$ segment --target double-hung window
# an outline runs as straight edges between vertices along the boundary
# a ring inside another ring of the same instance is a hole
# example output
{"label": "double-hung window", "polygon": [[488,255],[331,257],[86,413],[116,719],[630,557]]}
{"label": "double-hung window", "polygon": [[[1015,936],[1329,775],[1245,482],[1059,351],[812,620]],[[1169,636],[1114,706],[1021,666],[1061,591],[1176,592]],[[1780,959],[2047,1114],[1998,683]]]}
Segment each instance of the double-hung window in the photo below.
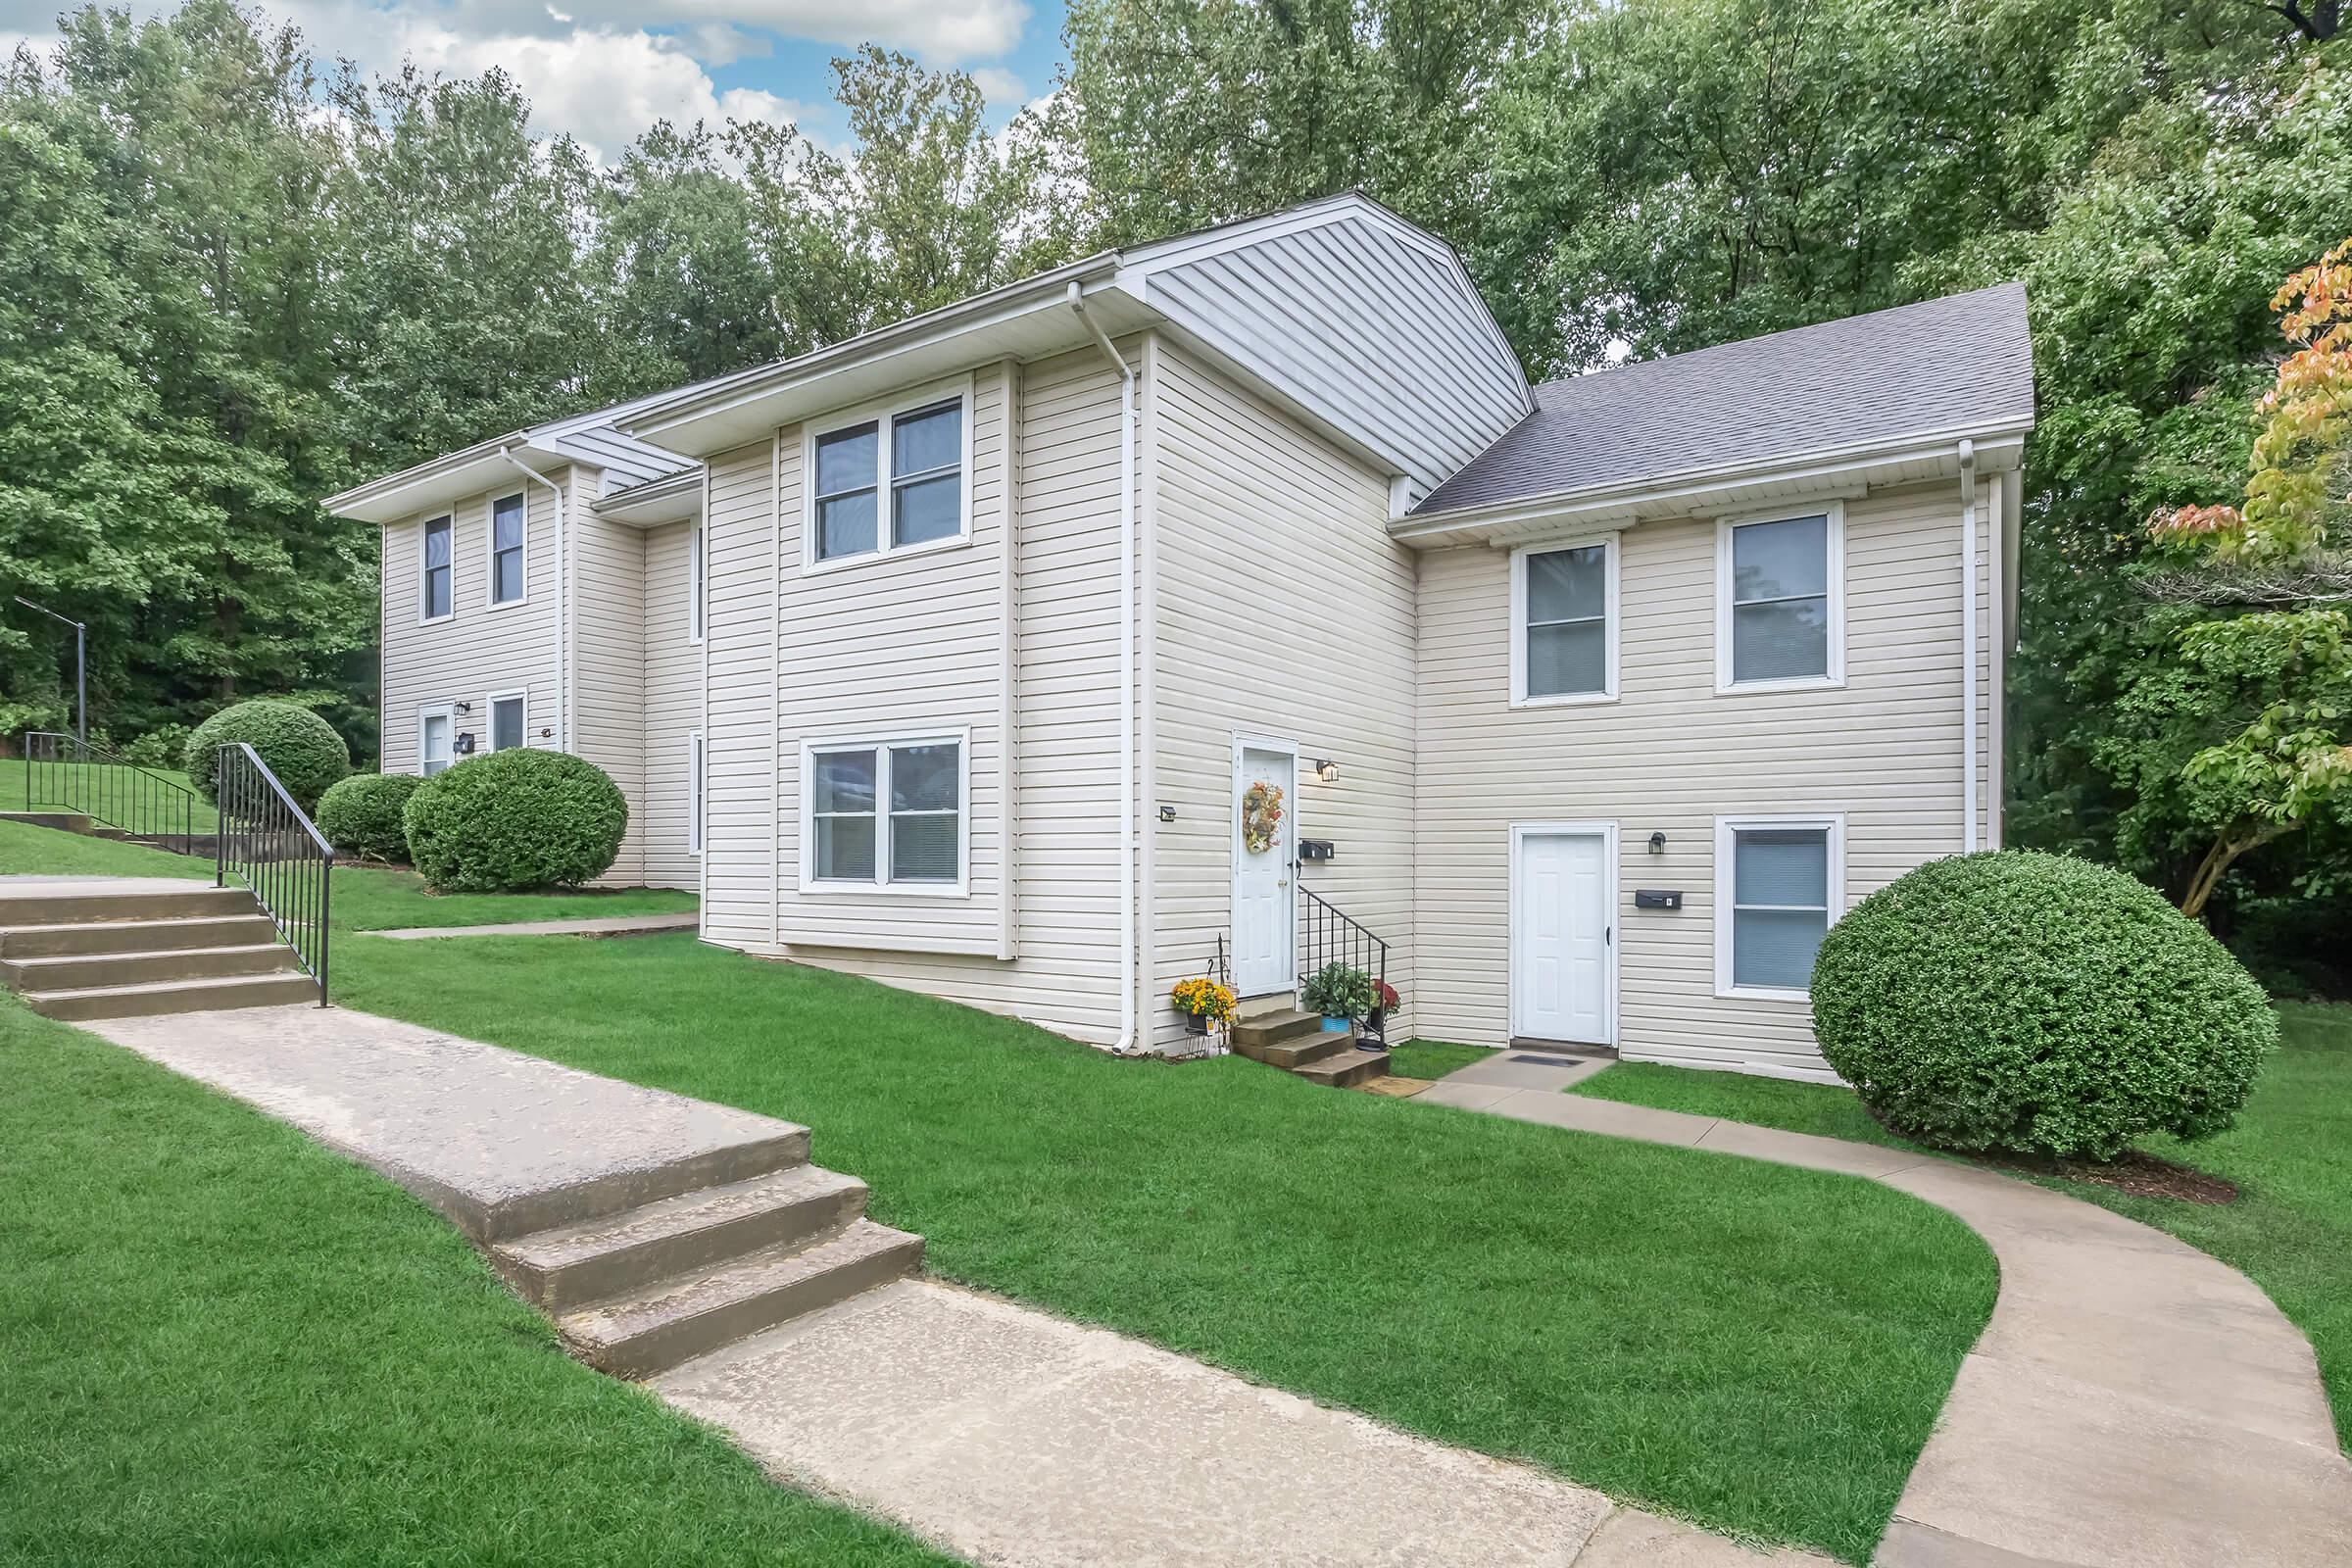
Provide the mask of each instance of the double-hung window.
{"label": "double-hung window", "polygon": [[1614,537],[1583,544],[1519,551],[1512,559],[1513,648],[1512,652],[1513,701],[1515,705],[1606,701],[1615,696],[1617,683],[1616,586],[1617,546]]}
{"label": "double-hung window", "polygon": [[1843,679],[1842,517],[1835,505],[1822,513],[1725,523],[1719,540],[1718,688],[1768,689],[1838,684]]}
{"label": "double-hung window", "polygon": [[490,713],[490,749],[495,752],[519,747],[525,744],[526,713],[527,704],[524,693],[495,694],[488,699]]}
{"label": "double-hung window", "polygon": [[964,739],[960,735],[881,741],[811,744],[805,752],[807,822],[804,882],[814,887],[873,886],[937,891],[958,891],[964,876]]}
{"label": "double-hung window", "polygon": [[491,506],[490,602],[493,607],[522,602],[525,595],[525,568],[524,546],[525,514],[524,495],[518,494],[496,499]]}
{"label": "double-hung window", "polygon": [[1719,818],[1717,836],[1717,988],[1720,993],[1800,997],[1807,993],[1816,953],[1842,901],[1842,821],[1836,816]]}
{"label": "double-hung window", "polygon": [[420,564],[420,619],[428,621],[446,618],[452,613],[452,518],[446,516],[425,522],[423,530]]}
{"label": "double-hung window", "polygon": [[883,555],[955,542],[967,534],[967,398],[959,391],[817,431],[808,449],[810,469],[808,559],[813,564]]}

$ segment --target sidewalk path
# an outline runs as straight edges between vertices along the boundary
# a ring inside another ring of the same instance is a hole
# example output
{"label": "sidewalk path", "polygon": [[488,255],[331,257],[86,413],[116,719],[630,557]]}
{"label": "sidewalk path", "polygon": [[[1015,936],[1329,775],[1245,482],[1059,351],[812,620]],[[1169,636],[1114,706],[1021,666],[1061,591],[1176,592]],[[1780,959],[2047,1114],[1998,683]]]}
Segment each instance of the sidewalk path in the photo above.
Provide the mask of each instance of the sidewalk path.
{"label": "sidewalk path", "polygon": [[2000,1294],[1988,1327],[1964,1363],[1874,1561],[1891,1568],[2352,1568],[2352,1482],[2309,1344],[2249,1279],[2174,1238],[2080,1200],[1953,1160],[1562,1093],[1607,1064],[1506,1053],[1452,1073],[1416,1100],[1579,1131],[1691,1148],[1871,1178],[1949,1210],[1984,1237],[2000,1265]]}
{"label": "sidewalk path", "polygon": [[[1552,1474],[1415,1438],[1110,1333],[959,1289],[917,1279],[892,1284],[750,1337],[657,1376],[651,1386],[679,1408],[728,1429],[773,1475],[886,1516],[982,1564],[1039,1568],[1829,1568],[1822,1559],[1791,1551],[1765,1552],[1631,1508]],[[807,1151],[807,1128],[629,1084],[393,1020],[338,1008],[292,1006],[106,1021],[95,1032],[287,1121],[416,1193],[481,1241],[560,1222],[585,1200],[610,1202],[685,1164],[717,1163],[783,1140]]]}
{"label": "sidewalk path", "polygon": [[700,915],[695,910],[667,913],[561,919],[464,926],[392,928],[360,932],[354,934],[399,940],[418,940],[489,936],[563,935],[597,937],[620,937],[699,930]]}

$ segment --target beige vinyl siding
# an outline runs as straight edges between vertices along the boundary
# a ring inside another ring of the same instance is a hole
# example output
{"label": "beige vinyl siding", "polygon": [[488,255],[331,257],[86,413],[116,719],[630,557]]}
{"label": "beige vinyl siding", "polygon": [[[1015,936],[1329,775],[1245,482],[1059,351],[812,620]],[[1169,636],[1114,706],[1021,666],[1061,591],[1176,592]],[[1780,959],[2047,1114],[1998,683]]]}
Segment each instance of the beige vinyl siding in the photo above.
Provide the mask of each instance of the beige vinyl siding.
{"label": "beige vinyl siding", "polygon": [[572,733],[569,749],[606,771],[622,788],[631,817],[618,856],[599,885],[637,886],[645,884],[645,762],[647,629],[645,623],[645,541],[640,531],[597,516],[586,504],[594,487],[585,482],[573,487],[570,513]]}
{"label": "beige vinyl siding", "polygon": [[[421,706],[471,703],[471,712],[454,715],[453,734],[471,733],[482,752],[490,742],[489,693],[526,693],[526,744],[544,748],[559,744],[561,680],[557,655],[557,531],[555,502],[545,487],[516,475],[517,483],[466,499],[452,508],[452,616],[427,624],[418,623],[423,528],[439,512],[385,525],[383,535],[380,771],[415,774],[419,770],[417,714]],[[525,496],[525,599],[494,610],[488,606],[488,527],[492,500],[520,492]],[[569,496],[574,470],[561,468],[548,475]]]}
{"label": "beige vinyl siding", "polygon": [[703,726],[703,648],[689,640],[690,546],[695,523],[681,522],[647,531],[644,535],[643,616],[646,648],[642,670],[644,717],[643,876],[646,885],[691,889],[700,885],[700,858],[689,851],[690,778],[689,736]]}
{"label": "beige vinyl siding", "polygon": [[[772,519],[751,517],[747,472],[713,476],[713,599],[723,557],[747,556],[756,526],[778,530],[782,580],[759,649],[754,612],[712,613],[710,765],[713,798],[747,789],[738,737],[760,736],[766,747],[756,767],[760,806],[727,808],[775,825],[774,853],[758,871],[714,836],[707,858],[706,936],[1032,1020],[1081,1039],[1106,1044],[1117,1034],[1117,719],[1118,380],[1091,350],[1013,369],[992,364],[972,373],[972,539],[952,548],[804,573],[801,427],[779,433]],[[969,730],[969,890],[961,897],[801,891],[801,755],[804,740]],[[1000,778],[1008,696],[1016,765],[1010,801]],[[1017,564],[1008,581],[1003,552],[1010,545]]]}
{"label": "beige vinyl siding", "polygon": [[703,936],[712,942],[739,948],[766,948],[774,943],[776,856],[775,731],[777,572],[774,481],[775,444],[771,439],[710,458],[706,524],[706,669],[703,682],[708,722],[705,852],[702,861]]}
{"label": "beige vinyl siding", "polygon": [[[1420,775],[1416,936],[1421,972],[1445,978],[1422,993],[1415,1025],[1422,1035],[1493,1046],[1508,1040],[1510,823],[1603,819],[1619,823],[1621,862],[1614,918],[1619,978],[1618,1044],[1627,1058],[1822,1076],[1804,1002],[1715,996],[1715,819],[1723,814],[1844,814],[1845,906],[1923,861],[1959,851],[1962,828],[1958,487],[1941,485],[1847,502],[1844,513],[1846,683],[1841,689],[1715,693],[1716,521],[1642,522],[1621,536],[1620,701],[1606,705],[1515,709],[1509,707],[1509,552],[1473,547],[1431,552],[1421,560]],[[1681,911],[1636,910],[1637,888],[1681,890]],[[1981,703],[1990,696],[1988,636],[1980,638]],[[1667,835],[1663,855],[1647,849],[1653,831]]]}
{"label": "beige vinyl siding", "polygon": [[[1388,538],[1389,481],[1174,346],[1155,344],[1147,409],[1149,504],[1157,559],[1151,787],[1144,805],[1152,888],[1152,950],[1146,1018],[1162,1050],[1184,1050],[1181,1022],[1164,1000],[1178,978],[1204,973],[1232,917],[1234,746],[1239,735],[1296,742],[1301,765],[1292,823],[1298,837],[1334,841],[1335,859],[1299,868],[1302,884],[1392,944],[1388,976],[1411,1006],[1416,600],[1414,558]],[[1318,758],[1340,762],[1339,782],[1321,784],[1311,770]],[[1157,807],[1174,807],[1174,822],[1158,822]],[[1409,1010],[1396,1019],[1396,1039],[1409,1027]]]}

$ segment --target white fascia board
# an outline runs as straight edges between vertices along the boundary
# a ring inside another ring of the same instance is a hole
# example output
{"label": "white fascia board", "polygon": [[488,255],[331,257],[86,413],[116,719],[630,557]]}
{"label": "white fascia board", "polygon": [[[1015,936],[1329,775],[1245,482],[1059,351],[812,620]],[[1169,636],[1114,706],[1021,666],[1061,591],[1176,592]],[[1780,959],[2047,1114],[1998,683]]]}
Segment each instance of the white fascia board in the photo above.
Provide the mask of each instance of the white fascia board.
{"label": "white fascia board", "polygon": [[503,454],[509,453],[535,467],[563,466],[580,461],[567,452],[526,439],[527,432],[515,432],[415,466],[327,498],[322,505],[330,514],[382,524],[436,511],[503,484],[516,476],[516,470]]}
{"label": "white fascia board", "polygon": [[1410,514],[1391,527],[1392,537],[1403,544],[1470,543],[1527,524],[1631,517],[1636,509],[1675,504],[1688,514],[1704,514],[1717,505],[1748,508],[1767,497],[1727,498],[1727,493],[1762,487],[1785,490],[1789,500],[1843,495],[1850,499],[1873,482],[1886,482],[1874,472],[1918,463],[1936,465],[1938,476],[1957,476],[1959,440],[1972,439],[1980,471],[1995,472],[2020,466],[2029,425],[1987,428],[1974,427],[1924,433],[1891,445],[1861,446],[1657,475],[1592,489],[1520,498],[1482,507]]}

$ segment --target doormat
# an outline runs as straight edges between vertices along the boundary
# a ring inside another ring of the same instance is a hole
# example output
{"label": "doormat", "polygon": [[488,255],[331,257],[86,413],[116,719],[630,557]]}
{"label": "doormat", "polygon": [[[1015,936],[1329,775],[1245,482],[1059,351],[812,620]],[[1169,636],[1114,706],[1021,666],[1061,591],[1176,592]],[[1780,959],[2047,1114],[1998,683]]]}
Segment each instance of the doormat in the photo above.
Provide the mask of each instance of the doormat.
{"label": "doormat", "polygon": [[1529,1054],[1511,1054],[1502,1058],[1507,1062],[1542,1064],[1572,1068],[1593,1058],[1569,1055],[1559,1055]]}

